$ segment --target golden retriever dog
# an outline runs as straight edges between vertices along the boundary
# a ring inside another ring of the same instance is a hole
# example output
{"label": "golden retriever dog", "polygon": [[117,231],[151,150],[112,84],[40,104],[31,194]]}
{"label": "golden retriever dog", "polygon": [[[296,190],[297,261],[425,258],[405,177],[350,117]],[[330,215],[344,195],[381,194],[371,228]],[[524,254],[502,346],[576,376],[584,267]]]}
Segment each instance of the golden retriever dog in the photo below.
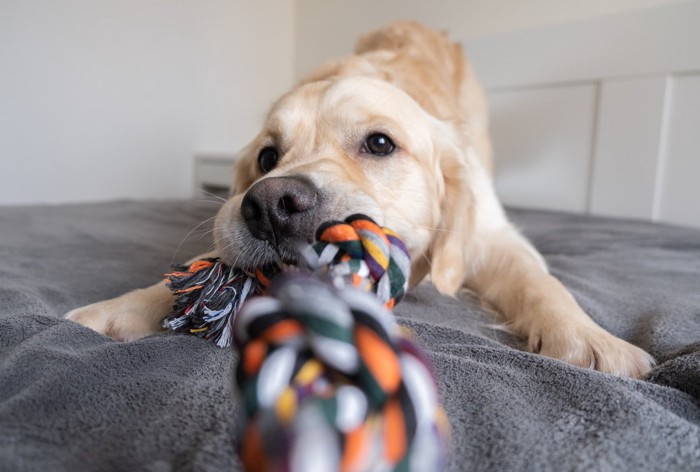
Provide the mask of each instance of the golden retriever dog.
{"label": "golden retriever dog", "polygon": [[[412,286],[428,276],[441,293],[453,295],[463,288],[471,290],[501,314],[508,329],[527,340],[530,351],[579,366],[622,376],[641,376],[649,370],[654,362],[646,352],[608,333],[584,313],[571,294],[548,271],[542,256],[509,222],[496,195],[491,174],[491,149],[485,96],[460,48],[444,35],[412,22],[401,22],[369,34],[359,39],[353,56],[322,66],[274,104],[260,133],[242,153],[235,165],[232,197],[221,208],[215,222],[215,254],[230,264],[249,268],[271,260],[295,261],[298,245],[312,241],[317,225],[329,219],[340,220],[353,213],[363,213],[402,235],[413,259]],[[160,331],[160,322],[174,303],[163,281],[157,285],[71,311],[66,317],[118,340],[133,340]]]}

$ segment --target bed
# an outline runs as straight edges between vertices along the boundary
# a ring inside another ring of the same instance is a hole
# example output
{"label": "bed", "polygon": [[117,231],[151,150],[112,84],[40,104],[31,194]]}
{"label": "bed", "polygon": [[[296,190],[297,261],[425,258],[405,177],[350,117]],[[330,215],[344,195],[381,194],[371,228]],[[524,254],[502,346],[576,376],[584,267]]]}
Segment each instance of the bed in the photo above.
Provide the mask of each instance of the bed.
{"label": "bed", "polygon": [[[107,470],[239,470],[233,443],[237,411],[231,373],[236,360],[234,352],[187,335],[158,334],[135,342],[119,343],[60,317],[67,310],[158,281],[173,261],[180,261],[209,248],[207,225],[189,232],[216,212],[217,204],[204,201],[125,201],[108,203],[0,208],[0,411],[0,470],[44,471]],[[524,352],[521,341],[502,331],[474,297],[466,292],[455,299],[439,295],[428,282],[418,286],[395,310],[400,323],[411,327],[436,368],[441,395],[454,433],[447,470],[700,470],[700,231],[645,222],[510,208],[509,214],[542,252],[551,268],[587,311],[601,326],[651,352],[659,364],[644,380],[620,379]]]}

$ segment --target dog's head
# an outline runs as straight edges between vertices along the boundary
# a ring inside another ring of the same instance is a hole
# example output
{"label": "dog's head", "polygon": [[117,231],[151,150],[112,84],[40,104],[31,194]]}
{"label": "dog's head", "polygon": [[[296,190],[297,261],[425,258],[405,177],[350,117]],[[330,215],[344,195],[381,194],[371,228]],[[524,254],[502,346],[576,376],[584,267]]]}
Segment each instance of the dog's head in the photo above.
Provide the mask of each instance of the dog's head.
{"label": "dog's head", "polygon": [[414,261],[413,284],[429,272],[441,291],[454,292],[463,281],[465,268],[463,248],[469,235],[473,201],[470,183],[474,176],[469,156],[461,152],[454,126],[429,114],[412,98],[398,87],[380,79],[354,76],[306,83],[285,96],[272,108],[262,131],[243,152],[236,164],[233,197],[220,209],[215,226],[216,245],[220,255],[228,263],[244,267],[254,267],[274,260],[295,261],[300,244],[312,242],[318,225],[329,220],[342,220],[351,214],[364,213],[402,236]]}
{"label": "dog's head", "polygon": [[[400,65],[400,73],[396,69],[396,58],[414,61],[416,54],[393,55],[383,51],[376,52],[375,63],[391,61],[392,73],[366,73],[367,62],[358,57],[331,65],[279,100],[268,115],[263,130],[242,153],[235,166],[233,195],[219,212],[215,225],[216,247],[224,261],[237,266],[251,268],[276,260],[295,262],[301,245],[312,242],[319,225],[330,220],[342,220],[351,214],[363,213],[402,236],[413,260],[412,283],[416,283],[428,273],[442,292],[454,293],[463,282],[467,269],[464,253],[475,216],[474,189],[488,179],[486,170],[470,150],[469,122],[463,115],[462,89],[476,80],[465,73],[466,64],[458,47],[432,32],[429,39],[450,53],[454,63],[445,63],[448,70],[429,73],[431,68]],[[403,26],[415,32],[415,25]]]}

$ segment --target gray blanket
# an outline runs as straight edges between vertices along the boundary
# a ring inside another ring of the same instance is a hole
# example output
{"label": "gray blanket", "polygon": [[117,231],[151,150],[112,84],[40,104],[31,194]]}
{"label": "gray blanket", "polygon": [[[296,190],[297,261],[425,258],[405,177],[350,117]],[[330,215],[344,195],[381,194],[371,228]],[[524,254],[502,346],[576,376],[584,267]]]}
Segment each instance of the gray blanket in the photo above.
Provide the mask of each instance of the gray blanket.
{"label": "gray blanket", "polygon": [[[156,282],[172,261],[182,261],[208,248],[211,237],[197,230],[186,236],[195,225],[214,214],[216,206],[201,202],[119,202],[88,205],[0,208],[0,471],[229,470],[238,468],[232,441],[236,412],[232,383],[233,353],[191,336],[160,334],[132,343],[118,343],[59,317],[69,309]],[[700,470],[700,232],[687,229],[627,221],[590,218],[553,213],[511,210],[511,216],[544,254],[554,274],[562,280],[586,310],[603,327],[651,352],[659,364],[644,380],[619,379],[521,351],[521,341],[494,327],[493,321],[469,293],[453,299],[438,295],[430,285],[421,285],[398,306],[397,316],[414,330],[436,366],[443,400],[454,432],[448,470]]]}

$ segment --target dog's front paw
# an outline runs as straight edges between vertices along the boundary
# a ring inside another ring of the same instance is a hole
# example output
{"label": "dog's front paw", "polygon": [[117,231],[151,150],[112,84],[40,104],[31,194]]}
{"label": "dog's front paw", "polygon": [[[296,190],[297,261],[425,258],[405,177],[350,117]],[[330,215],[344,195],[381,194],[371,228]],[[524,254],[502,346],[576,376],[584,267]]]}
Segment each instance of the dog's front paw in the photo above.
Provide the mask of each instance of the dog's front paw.
{"label": "dog's front paw", "polygon": [[99,302],[72,310],[64,317],[119,341],[132,341],[162,330],[160,323],[172,307],[172,297],[164,284],[141,290],[134,291],[113,299]]}
{"label": "dog's front paw", "polygon": [[595,324],[576,325],[571,326],[548,327],[532,333],[529,338],[529,350],[550,357],[556,358],[580,367],[589,368],[614,375],[628,377],[640,377],[646,374],[655,364],[654,359],[645,351],[621,339],[614,336]]}
{"label": "dog's front paw", "polygon": [[68,312],[64,317],[104,335],[108,336],[119,341],[125,341],[130,340],[120,328],[120,318],[123,317],[123,312],[113,299],[81,307]]}
{"label": "dog's front paw", "polygon": [[118,299],[103,301],[75,309],[66,314],[65,318],[73,321],[118,341],[132,341],[153,333],[157,331],[160,327],[145,322],[144,317],[138,315],[138,309],[135,311],[129,308],[128,303],[124,303]]}

